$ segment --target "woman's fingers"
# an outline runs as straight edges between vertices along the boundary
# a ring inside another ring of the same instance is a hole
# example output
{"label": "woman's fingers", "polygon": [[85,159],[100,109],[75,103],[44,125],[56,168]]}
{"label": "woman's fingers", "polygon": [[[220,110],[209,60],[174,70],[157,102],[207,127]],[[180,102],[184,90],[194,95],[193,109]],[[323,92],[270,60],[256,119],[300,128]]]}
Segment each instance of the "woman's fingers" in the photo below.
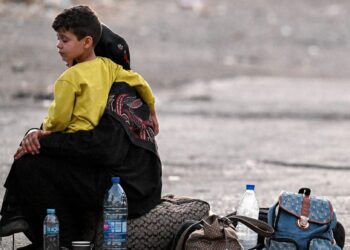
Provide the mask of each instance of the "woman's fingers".
{"label": "woman's fingers", "polygon": [[24,152],[31,153],[35,153],[37,149],[35,147],[32,141],[33,139],[33,137],[31,136],[26,136],[22,141],[22,143],[21,144],[24,150]]}
{"label": "woman's fingers", "polygon": [[158,120],[156,115],[152,115],[152,119],[154,127],[154,131],[155,135],[158,135],[159,131],[159,125]]}
{"label": "woman's fingers", "polygon": [[38,154],[39,153],[40,145],[39,139],[41,135],[42,131],[39,130],[37,133],[33,133],[29,135],[31,135],[29,139],[30,141],[31,148],[34,150],[32,151]]}
{"label": "woman's fingers", "polygon": [[154,132],[156,136],[159,132],[159,123],[157,117],[155,109],[154,111],[153,109],[150,113],[151,119],[153,123],[154,131]]}
{"label": "woman's fingers", "polygon": [[25,153],[37,154],[39,153],[40,145],[39,139],[41,132],[40,130],[37,130],[25,136],[23,140],[22,141],[21,145]]}
{"label": "woman's fingers", "polygon": [[45,136],[50,134],[53,132],[40,130],[36,130],[30,133],[25,136],[21,143],[22,148],[24,152],[34,154],[39,154],[40,152],[40,141],[39,141],[42,136]]}
{"label": "woman's fingers", "polygon": [[23,147],[20,146],[17,150],[14,156],[15,160],[17,160],[22,157],[22,156],[26,154],[26,153],[23,148]]}

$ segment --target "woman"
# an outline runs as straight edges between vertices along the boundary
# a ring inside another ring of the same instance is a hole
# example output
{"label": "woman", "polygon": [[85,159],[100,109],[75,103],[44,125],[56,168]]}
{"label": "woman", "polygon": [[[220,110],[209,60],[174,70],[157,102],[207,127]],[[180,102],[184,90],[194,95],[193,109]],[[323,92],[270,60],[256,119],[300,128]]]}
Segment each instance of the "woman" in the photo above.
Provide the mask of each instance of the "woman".
{"label": "woman", "polygon": [[[24,249],[40,249],[42,245],[42,223],[48,207],[56,208],[56,213],[60,221],[60,245],[69,248],[72,240],[92,240],[96,226],[96,218],[101,214],[104,195],[111,185],[110,176],[119,176],[128,199],[128,208],[129,218],[137,217],[146,213],[160,202],[161,190],[161,165],[154,136],[158,131],[158,124],[155,117],[150,116],[149,109],[140,99],[135,91],[126,84],[113,84],[109,97],[105,113],[97,127],[90,131],[80,131],[68,134],[54,133],[47,135],[41,130],[35,130],[25,136],[15,156],[16,160],[13,164],[5,184],[6,192],[1,210],[0,233],[2,237],[18,232],[24,232],[33,243]],[[120,64],[126,69],[130,69],[129,52],[128,47],[125,41],[103,25],[102,37],[95,51],[97,55],[108,57]]]}

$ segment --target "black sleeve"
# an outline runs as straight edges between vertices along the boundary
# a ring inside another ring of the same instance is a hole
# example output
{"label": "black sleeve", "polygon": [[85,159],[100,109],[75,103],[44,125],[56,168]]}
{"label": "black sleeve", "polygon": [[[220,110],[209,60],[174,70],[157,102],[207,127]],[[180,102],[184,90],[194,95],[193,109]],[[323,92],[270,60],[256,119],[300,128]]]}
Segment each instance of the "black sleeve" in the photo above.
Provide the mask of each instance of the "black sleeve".
{"label": "black sleeve", "polygon": [[73,161],[86,162],[90,164],[109,165],[119,165],[125,158],[130,146],[130,141],[124,129],[121,124],[109,115],[105,114],[101,119],[100,123],[93,130],[85,131],[78,131],[74,133],[55,133],[45,136],[40,139],[41,148],[39,153],[48,155],[52,157],[66,158]]}

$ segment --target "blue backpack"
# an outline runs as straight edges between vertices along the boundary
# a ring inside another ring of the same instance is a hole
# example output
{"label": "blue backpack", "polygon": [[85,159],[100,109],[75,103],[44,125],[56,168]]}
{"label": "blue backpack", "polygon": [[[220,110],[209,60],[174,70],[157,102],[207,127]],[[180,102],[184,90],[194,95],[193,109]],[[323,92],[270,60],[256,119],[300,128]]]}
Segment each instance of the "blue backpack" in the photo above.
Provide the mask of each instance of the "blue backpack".
{"label": "blue backpack", "polygon": [[334,229],[337,223],[336,215],[330,202],[326,199],[310,196],[311,190],[307,188],[301,188],[298,193],[282,192],[277,203],[268,210],[268,223],[275,229],[275,233],[271,237],[266,239],[265,246],[267,250],[276,250],[280,249],[287,250],[318,250],[322,249],[333,250],[338,250],[342,249],[335,242],[332,229]]}

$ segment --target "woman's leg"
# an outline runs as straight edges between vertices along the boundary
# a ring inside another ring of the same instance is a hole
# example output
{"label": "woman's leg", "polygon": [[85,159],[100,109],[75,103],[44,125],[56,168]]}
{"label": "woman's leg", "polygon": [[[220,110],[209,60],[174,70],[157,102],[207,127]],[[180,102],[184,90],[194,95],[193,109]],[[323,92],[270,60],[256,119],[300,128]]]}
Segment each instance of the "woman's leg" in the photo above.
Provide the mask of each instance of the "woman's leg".
{"label": "woman's leg", "polygon": [[14,191],[13,193],[28,223],[33,234],[33,244],[42,245],[42,226],[43,220],[46,215],[46,208],[55,208],[60,222],[60,240],[62,246],[70,246],[72,240],[80,240],[82,213],[82,211],[96,209],[102,205],[102,199],[97,195],[96,188],[96,182],[99,178],[99,173],[94,169],[86,165],[82,166],[70,164],[67,159],[61,160],[43,155],[30,156],[28,155],[14,162],[8,177],[5,183],[5,187],[10,191]]}

